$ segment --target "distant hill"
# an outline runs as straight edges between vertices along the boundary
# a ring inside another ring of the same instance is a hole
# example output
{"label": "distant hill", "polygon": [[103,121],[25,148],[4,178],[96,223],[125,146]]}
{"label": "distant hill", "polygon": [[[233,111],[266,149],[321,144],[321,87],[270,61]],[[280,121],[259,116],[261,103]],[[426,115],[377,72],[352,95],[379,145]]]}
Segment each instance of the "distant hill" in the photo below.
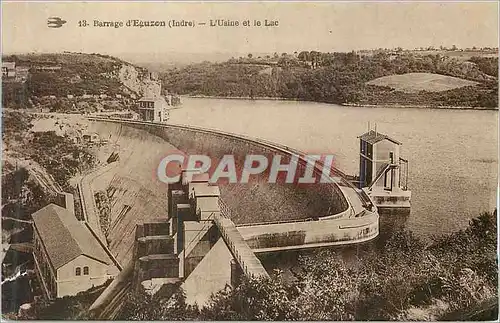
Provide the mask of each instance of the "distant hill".
{"label": "distant hill", "polygon": [[305,52],[292,55],[284,53],[280,56],[241,57],[218,63],[204,62],[166,70],[162,74],[163,84],[176,93],[187,95],[248,98],[280,98],[350,105],[361,105],[370,106],[377,105],[433,107],[453,107],[498,108],[498,57],[474,56],[464,60],[438,54],[419,55],[409,52],[381,52],[361,55],[355,52],[343,53],[339,52],[325,53],[315,51]]}
{"label": "distant hill", "polygon": [[157,72],[161,72],[173,67],[180,67],[196,63],[200,63],[205,61],[216,62],[222,62],[228,60],[234,55],[230,53],[188,53],[166,52],[164,53],[142,53],[138,54],[134,53],[124,53],[117,55],[121,58],[136,65],[146,68],[149,70]]}
{"label": "distant hill", "polygon": [[[183,67],[191,64],[195,64],[204,62],[219,63],[224,62],[232,58],[247,57],[248,53],[232,52],[221,52],[199,53],[173,52],[161,52],[157,53],[121,53],[117,55],[119,57],[138,66],[140,66],[156,72],[163,72],[174,67]],[[274,55],[271,53],[262,53],[256,52],[252,54],[254,58]]]}
{"label": "distant hill", "polygon": [[5,61],[14,61],[17,66],[21,66],[29,68],[29,77],[28,81],[31,94],[35,96],[53,96],[60,97],[69,95],[98,94],[106,94],[110,96],[130,94],[130,90],[118,78],[120,69],[124,66],[130,66],[136,69],[131,64],[116,58],[107,55],[76,53],[58,53],[56,54],[27,54],[7,56],[2,59]]}
{"label": "distant hill", "polygon": [[[152,85],[148,71],[159,71],[163,89],[177,94],[225,97],[267,97],[355,105],[399,105],[473,107],[498,108],[498,57],[474,56],[465,61],[438,54],[424,56],[405,52],[389,53],[383,52],[370,55],[360,55],[355,52],[343,53],[322,53],[313,51],[296,54],[235,56],[223,62],[211,63],[206,60],[225,60],[231,53],[197,54],[166,54],[158,53],[121,55],[125,60],[101,54],[68,53],[56,54],[26,54],[12,55],[3,59],[29,69],[29,78],[21,88],[16,82],[4,83],[3,106],[22,107],[50,108],[55,111],[75,110],[76,97],[91,95],[96,100],[90,110],[119,109],[115,101],[123,108],[131,105],[136,98],[142,96]],[[204,61],[179,67],[182,58],[185,62]]]}
{"label": "distant hill", "polygon": [[479,84],[476,82],[454,77],[430,73],[405,73],[407,74],[383,76],[365,83],[369,85],[384,86],[389,87],[395,90],[407,93],[414,93],[422,91],[433,92],[438,92],[450,90],[467,86],[473,86]]}
{"label": "distant hill", "polygon": [[16,74],[22,71],[26,72],[26,78],[11,77],[2,79],[3,92],[2,101],[4,107],[13,108],[33,108],[55,112],[67,112],[71,111],[88,112],[93,112],[101,110],[123,110],[135,105],[135,100],[149,93],[152,88],[160,88],[159,84],[155,79],[151,78],[148,70],[112,56],[99,54],[73,53],[66,52],[62,53],[17,54],[2,57],[3,61],[15,62]]}

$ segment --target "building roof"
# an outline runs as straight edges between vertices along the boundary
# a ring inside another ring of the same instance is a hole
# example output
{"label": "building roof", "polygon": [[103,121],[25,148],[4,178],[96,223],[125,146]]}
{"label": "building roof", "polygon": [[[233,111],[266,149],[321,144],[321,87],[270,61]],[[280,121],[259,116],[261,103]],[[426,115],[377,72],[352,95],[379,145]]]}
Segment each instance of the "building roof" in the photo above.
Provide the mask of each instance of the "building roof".
{"label": "building roof", "polygon": [[87,133],[83,133],[84,138],[86,136],[95,136],[99,137],[99,134],[95,132],[85,132]]}
{"label": "building roof", "polygon": [[140,101],[138,102],[145,101],[149,101],[147,102],[156,101],[161,101],[162,99],[165,100],[165,98],[161,96],[144,96],[138,100]]}
{"label": "building roof", "polygon": [[[181,174],[184,183],[208,183],[210,178],[209,174],[207,173],[200,173],[200,171],[196,169],[182,169]],[[190,173],[191,177],[190,181],[188,181],[187,177]]]}
{"label": "building roof", "polygon": [[[199,169],[185,169],[185,168],[181,170],[181,180],[183,184],[194,183],[207,183],[209,180],[209,175],[205,173],[201,173]],[[191,175],[191,179],[188,179],[187,175]]]}
{"label": "building roof", "polygon": [[396,144],[401,145],[401,142],[398,141],[384,134],[373,131],[375,130],[370,130],[370,131],[358,137],[358,138],[371,144],[374,144],[386,139]]}
{"label": "building roof", "polygon": [[202,198],[197,198],[196,206],[203,212],[220,212],[220,206],[219,208],[218,198],[212,197],[200,197]]}
{"label": "building roof", "polygon": [[220,191],[218,186],[216,185],[207,185],[207,183],[190,183],[189,186],[189,191],[191,192],[195,191],[194,192],[195,197],[207,197],[220,196]]}
{"label": "building roof", "polygon": [[82,254],[105,264],[110,264],[111,260],[96,239],[85,225],[77,220],[74,214],[66,209],[54,204],[50,204],[45,207],[32,214],[35,226],[40,236],[41,241],[47,252],[50,262],[56,270]]}
{"label": "building roof", "polygon": [[2,62],[2,67],[4,67],[10,69],[15,69],[15,62]]}
{"label": "building roof", "polygon": [[153,97],[143,97],[137,101],[141,102],[166,102],[165,98],[162,96],[157,96]]}

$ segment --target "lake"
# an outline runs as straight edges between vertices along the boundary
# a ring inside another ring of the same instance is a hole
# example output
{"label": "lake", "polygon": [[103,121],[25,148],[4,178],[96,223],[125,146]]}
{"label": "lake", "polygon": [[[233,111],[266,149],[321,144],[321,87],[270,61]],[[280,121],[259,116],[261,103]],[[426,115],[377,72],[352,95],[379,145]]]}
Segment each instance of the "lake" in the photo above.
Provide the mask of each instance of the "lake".
{"label": "lake", "polygon": [[358,174],[359,154],[359,141],[356,137],[367,131],[367,123],[377,124],[377,131],[388,135],[403,143],[401,155],[409,161],[409,188],[412,192],[412,204],[411,213],[405,223],[408,228],[423,237],[452,232],[465,227],[470,219],[485,211],[493,211],[496,206],[497,172],[498,166],[498,111],[451,110],[439,109],[347,107],[329,104],[289,101],[192,98],[182,98],[183,108],[171,111],[171,122],[207,127],[274,141],[310,153],[335,154],[336,166],[348,174]]}

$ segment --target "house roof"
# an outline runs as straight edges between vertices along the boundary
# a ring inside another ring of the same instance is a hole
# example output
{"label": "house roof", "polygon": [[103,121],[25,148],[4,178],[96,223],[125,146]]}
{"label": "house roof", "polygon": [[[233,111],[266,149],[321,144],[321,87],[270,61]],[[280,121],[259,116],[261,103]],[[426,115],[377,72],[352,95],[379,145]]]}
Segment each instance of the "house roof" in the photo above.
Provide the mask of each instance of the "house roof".
{"label": "house roof", "polygon": [[2,67],[4,67],[10,69],[15,69],[15,62],[2,62]]}
{"label": "house roof", "polygon": [[139,98],[139,102],[166,102],[165,98],[162,96],[158,96],[154,97],[142,97],[140,100]]}
{"label": "house roof", "polygon": [[386,139],[396,144],[401,145],[401,142],[398,141],[384,134],[373,131],[375,130],[370,130],[370,131],[358,137],[358,138],[371,144],[374,144]]}
{"label": "house roof", "polygon": [[110,264],[111,260],[104,250],[91,233],[84,223],[79,222],[74,215],[66,209],[54,204],[50,204],[45,207],[32,214],[35,226],[40,236],[41,241],[45,248],[52,266],[57,269],[79,256],[84,255],[103,263]]}
{"label": "house roof", "polygon": [[99,134],[96,132],[86,132],[82,134],[84,135],[82,136],[95,136],[99,137]]}

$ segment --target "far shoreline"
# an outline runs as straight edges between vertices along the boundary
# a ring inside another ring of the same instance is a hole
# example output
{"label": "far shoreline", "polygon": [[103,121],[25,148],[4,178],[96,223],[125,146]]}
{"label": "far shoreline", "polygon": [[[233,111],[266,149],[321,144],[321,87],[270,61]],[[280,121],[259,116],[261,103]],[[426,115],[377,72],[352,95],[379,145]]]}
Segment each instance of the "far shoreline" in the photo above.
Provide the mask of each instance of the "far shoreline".
{"label": "far shoreline", "polygon": [[233,100],[242,100],[265,101],[286,101],[310,103],[325,104],[335,105],[345,107],[355,107],[378,108],[387,108],[410,109],[427,109],[450,110],[468,110],[491,111],[498,111],[500,108],[478,107],[456,106],[440,106],[418,105],[390,104],[380,105],[382,104],[366,104],[344,103],[341,104],[317,101],[310,101],[293,98],[269,97],[242,97],[220,96],[198,95],[180,95],[181,98],[210,99]]}

